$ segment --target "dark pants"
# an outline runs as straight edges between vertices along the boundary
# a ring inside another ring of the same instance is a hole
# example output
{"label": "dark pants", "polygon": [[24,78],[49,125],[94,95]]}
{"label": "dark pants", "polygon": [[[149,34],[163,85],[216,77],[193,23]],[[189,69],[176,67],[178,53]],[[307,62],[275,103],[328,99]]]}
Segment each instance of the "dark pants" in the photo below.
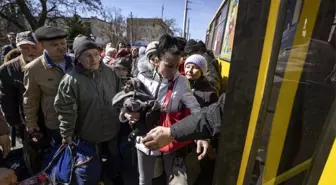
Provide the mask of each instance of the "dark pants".
{"label": "dark pants", "polygon": [[123,185],[122,172],[122,163],[119,150],[118,144],[118,140],[114,139],[110,140],[102,143],[97,144],[99,155],[103,162],[102,163],[102,170],[101,179],[103,182],[105,178],[106,179],[111,182],[115,185]]}
{"label": "dark pants", "polygon": [[18,125],[15,125],[10,127],[10,132],[11,136],[12,140],[11,138],[12,143],[12,147],[16,147],[16,141],[17,137],[21,138],[23,143],[24,138],[24,134],[25,126],[22,124]]}
{"label": "dark pants", "polygon": [[50,145],[51,143],[52,147],[58,146],[62,144],[62,138],[60,134],[60,130],[58,129],[47,129],[47,131],[49,135],[50,141]]}

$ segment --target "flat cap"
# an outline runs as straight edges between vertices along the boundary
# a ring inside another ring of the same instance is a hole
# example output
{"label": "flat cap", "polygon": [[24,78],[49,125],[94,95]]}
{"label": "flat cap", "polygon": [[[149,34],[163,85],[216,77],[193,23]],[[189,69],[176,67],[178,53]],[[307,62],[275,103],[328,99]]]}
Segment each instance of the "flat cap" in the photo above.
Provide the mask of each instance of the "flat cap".
{"label": "flat cap", "polygon": [[35,35],[38,41],[44,41],[60,39],[67,37],[67,33],[64,31],[56,27],[50,26],[43,26],[35,30]]}

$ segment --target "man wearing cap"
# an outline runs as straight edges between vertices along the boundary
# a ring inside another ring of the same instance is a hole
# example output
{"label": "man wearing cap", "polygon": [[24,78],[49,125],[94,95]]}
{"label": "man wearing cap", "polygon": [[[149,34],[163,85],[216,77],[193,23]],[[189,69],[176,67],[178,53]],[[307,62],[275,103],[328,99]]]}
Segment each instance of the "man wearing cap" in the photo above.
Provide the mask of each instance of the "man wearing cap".
{"label": "man wearing cap", "polygon": [[1,58],[0,64],[2,64],[4,61],[4,59],[7,53],[11,51],[11,50],[16,48],[17,47],[16,44],[15,40],[16,34],[17,33],[11,32],[7,34],[7,37],[10,42],[10,44],[9,45],[5,45],[2,49]]}
{"label": "man wearing cap", "polygon": [[117,137],[120,129],[119,116],[119,112],[116,108],[112,107],[112,98],[121,90],[121,83],[119,78],[113,69],[106,65],[101,61],[97,45],[89,37],[83,36],[74,40],[73,48],[75,55],[75,68],[70,73],[66,74],[60,83],[54,105],[56,111],[59,115],[60,127],[60,131],[64,142],[71,143],[73,137],[77,137],[88,142],[96,145],[100,155],[104,150],[107,157],[106,163],[102,165],[105,169],[103,171],[107,177],[115,184],[122,185],[121,170],[121,161],[119,157]]}
{"label": "man wearing cap", "polygon": [[59,83],[65,74],[72,69],[72,59],[66,55],[67,49],[67,43],[65,39],[67,35],[64,31],[52,26],[45,26],[38,28],[35,32],[35,34],[39,44],[45,49],[42,55],[27,65],[25,67],[24,82],[26,90],[23,95],[24,110],[26,121],[26,127],[30,133],[41,131],[37,123],[37,116],[39,108],[41,107],[43,113],[46,129],[52,137],[53,143],[61,143],[61,139],[59,131],[59,122],[53,104],[57,91]]}
{"label": "man wearing cap", "polygon": [[23,80],[24,74],[23,70],[25,65],[29,63],[38,57],[42,54],[42,48],[38,45],[33,32],[29,31],[25,31],[17,34],[16,39],[17,46],[19,51],[20,51],[21,55],[9,61],[0,67],[0,92],[1,90],[0,98],[0,102],[3,112],[8,124],[15,127],[22,126],[24,122],[23,99],[23,94],[25,90]]}

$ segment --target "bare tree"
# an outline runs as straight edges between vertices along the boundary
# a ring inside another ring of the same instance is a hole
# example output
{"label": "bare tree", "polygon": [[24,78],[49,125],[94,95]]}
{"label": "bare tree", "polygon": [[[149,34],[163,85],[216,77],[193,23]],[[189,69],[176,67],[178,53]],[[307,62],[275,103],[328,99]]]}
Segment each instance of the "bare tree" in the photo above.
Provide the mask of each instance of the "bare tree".
{"label": "bare tree", "polygon": [[177,25],[176,20],[177,19],[172,18],[170,19],[165,19],[164,22],[168,27],[173,34],[173,36],[182,36],[182,29]]}
{"label": "bare tree", "polygon": [[[39,27],[43,26],[47,21],[52,21],[57,18],[68,16],[72,16],[76,11],[78,9],[85,12],[90,11],[101,11],[101,0],[0,0],[0,18],[4,19],[13,24],[22,31],[29,29],[35,30]],[[27,28],[26,21],[29,25]]]}
{"label": "bare tree", "polygon": [[122,15],[121,13],[121,9],[115,8],[109,8],[111,9],[106,9],[103,13],[103,17],[105,22],[102,22],[100,28],[101,34],[104,35],[108,36],[112,45],[116,46],[119,42],[125,42],[126,40],[126,36],[125,38],[126,32],[126,23],[125,19]]}

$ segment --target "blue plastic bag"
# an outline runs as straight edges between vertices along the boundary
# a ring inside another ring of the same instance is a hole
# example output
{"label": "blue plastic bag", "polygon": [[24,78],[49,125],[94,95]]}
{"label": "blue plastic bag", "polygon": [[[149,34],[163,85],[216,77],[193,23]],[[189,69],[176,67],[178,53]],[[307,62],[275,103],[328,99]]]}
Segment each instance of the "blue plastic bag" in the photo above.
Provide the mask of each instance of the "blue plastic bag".
{"label": "blue plastic bag", "polygon": [[91,145],[86,142],[77,140],[73,142],[72,146],[65,144],[63,145],[57,150],[49,164],[44,171],[47,175],[48,180],[56,184],[86,185],[91,185],[96,184],[100,181],[101,166],[99,158],[96,152],[95,146]]}

